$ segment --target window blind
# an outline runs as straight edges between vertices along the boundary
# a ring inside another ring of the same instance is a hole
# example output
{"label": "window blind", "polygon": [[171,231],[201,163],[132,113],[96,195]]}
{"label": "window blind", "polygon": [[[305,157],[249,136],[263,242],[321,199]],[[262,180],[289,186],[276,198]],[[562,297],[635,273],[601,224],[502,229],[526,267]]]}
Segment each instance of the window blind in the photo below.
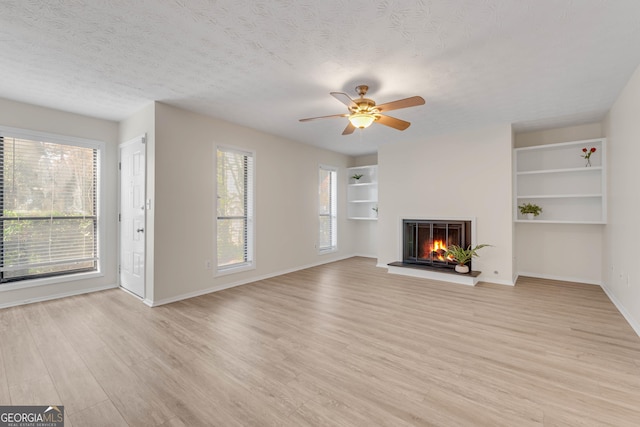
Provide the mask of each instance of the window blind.
{"label": "window blind", "polygon": [[320,166],[319,171],[319,250],[324,251],[336,249],[337,245],[337,184],[336,179],[337,173],[335,168],[324,166]]}
{"label": "window blind", "polygon": [[80,146],[16,138],[0,137],[0,251],[0,281],[4,282],[83,271],[96,271],[98,262],[97,235],[98,226],[97,209],[97,169],[98,149]]}
{"label": "window blind", "polygon": [[253,262],[253,206],[254,158],[252,153],[220,147],[217,151],[217,265],[219,270],[249,265]]}

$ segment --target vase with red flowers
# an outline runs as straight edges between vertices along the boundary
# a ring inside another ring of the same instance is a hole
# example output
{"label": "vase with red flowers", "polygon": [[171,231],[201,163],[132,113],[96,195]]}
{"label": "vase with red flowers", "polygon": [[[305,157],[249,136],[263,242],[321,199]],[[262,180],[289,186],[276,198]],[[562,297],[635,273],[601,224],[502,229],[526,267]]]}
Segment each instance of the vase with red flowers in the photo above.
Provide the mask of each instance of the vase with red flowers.
{"label": "vase with red flowers", "polygon": [[589,148],[591,149],[587,149],[586,147],[582,149],[583,154],[580,156],[587,160],[586,161],[585,167],[590,167],[591,165],[590,158],[592,154],[596,152],[596,148],[594,147]]}

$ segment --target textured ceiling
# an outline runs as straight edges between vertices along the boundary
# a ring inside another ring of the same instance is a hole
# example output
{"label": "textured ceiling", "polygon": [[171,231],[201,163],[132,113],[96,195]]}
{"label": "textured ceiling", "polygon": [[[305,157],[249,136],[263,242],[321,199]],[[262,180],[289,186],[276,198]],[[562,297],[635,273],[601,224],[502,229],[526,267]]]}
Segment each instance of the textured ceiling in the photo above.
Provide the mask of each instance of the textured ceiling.
{"label": "textured ceiling", "polygon": [[[371,0],[57,0],[0,0],[0,97],[113,120],[122,120],[155,100],[304,142],[353,155],[375,152],[380,144],[498,123],[515,123],[518,130],[529,130],[601,120],[640,61],[640,0]],[[329,91],[344,91],[355,97],[355,85],[369,84],[369,96],[379,104],[416,95],[426,98],[426,105],[389,113],[413,124],[404,133],[379,125],[341,137],[346,118],[300,123],[299,118],[347,112],[345,107],[329,95]]]}

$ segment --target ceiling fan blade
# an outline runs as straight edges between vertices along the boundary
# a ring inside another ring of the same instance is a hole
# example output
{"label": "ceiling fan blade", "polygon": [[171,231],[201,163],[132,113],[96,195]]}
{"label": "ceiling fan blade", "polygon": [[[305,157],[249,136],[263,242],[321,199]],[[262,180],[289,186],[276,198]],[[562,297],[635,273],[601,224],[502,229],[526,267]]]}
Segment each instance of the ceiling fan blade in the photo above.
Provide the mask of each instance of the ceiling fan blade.
{"label": "ceiling fan blade", "polygon": [[410,126],[410,122],[398,119],[390,116],[380,115],[378,119],[374,123],[379,123],[393,128],[402,131],[406,129]]}
{"label": "ceiling fan blade", "polygon": [[356,128],[355,127],[350,121],[347,126],[344,130],[342,134],[343,135],[345,135],[352,134]]}
{"label": "ceiling fan blade", "polygon": [[357,104],[345,93],[339,92],[330,92],[331,95],[339,101],[347,106],[347,107],[352,108],[357,108]]}
{"label": "ceiling fan blade", "polygon": [[330,118],[341,117],[347,117],[350,115],[345,113],[346,114],[339,114],[324,116],[322,116],[310,118],[299,119],[300,122],[305,122],[320,119]]}
{"label": "ceiling fan blade", "polygon": [[376,106],[379,112],[384,112],[398,109],[411,107],[425,104],[425,100],[419,96],[416,96],[408,98],[399,100]]}

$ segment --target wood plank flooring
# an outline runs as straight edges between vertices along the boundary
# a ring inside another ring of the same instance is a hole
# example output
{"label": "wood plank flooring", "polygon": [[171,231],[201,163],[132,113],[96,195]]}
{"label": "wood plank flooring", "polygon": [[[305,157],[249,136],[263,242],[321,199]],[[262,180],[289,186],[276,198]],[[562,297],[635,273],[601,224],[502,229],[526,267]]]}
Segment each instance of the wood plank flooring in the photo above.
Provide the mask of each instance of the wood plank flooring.
{"label": "wood plank flooring", "polygon": [[368,258],[354,258],[151,309],[119,289],[0,310],[0,405],[37,404],[65,404],[67,426],[576,426],[640,426],[640,340],[598,286],[522,278],[515,287],[486,284],[471,287],[387,274]]}

